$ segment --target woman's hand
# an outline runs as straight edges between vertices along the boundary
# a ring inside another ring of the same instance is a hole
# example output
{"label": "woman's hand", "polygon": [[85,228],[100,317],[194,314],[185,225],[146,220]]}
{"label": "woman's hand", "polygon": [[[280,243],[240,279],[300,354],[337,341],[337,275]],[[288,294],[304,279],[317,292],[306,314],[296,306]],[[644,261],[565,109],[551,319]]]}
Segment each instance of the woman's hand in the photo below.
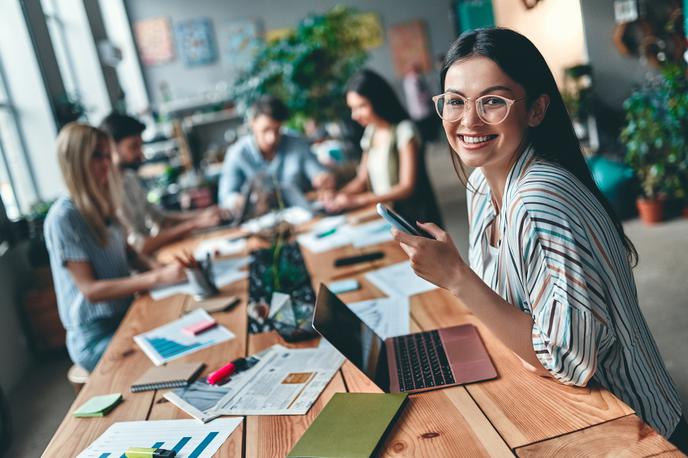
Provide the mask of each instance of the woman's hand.
{"label": "woman's hand", "polygon": [[353,194],[339,193],[335,196],[323,203],[327,211],[332,212],[339,212],[356,208],[366,205],[364,194]]}
{"label": "woman's hand", "polygon": [[186,278],[185,272],[183,266],[178,262],[172,262],[161,267],[153,271],[156,279],[156,283],[164,285],[179,283],[185,280]]}
{"label": "woman's hand", "polygon": [[198,229],[214,227],[220,224],[221,220],[222,212],[220,208],[216,206],[213,206],[209,208],[200,212],[197,217],[193,219],[195,227]]}
{"label": "woman's hand", "polygon": [[468,267],[461,257],[450,235],[432,223],[416,223],[420,227],[432,235],[435,240],[422,237],[409,235],[396,229],[392,229],[393,238],[399,242],[401,247],[409,257],[413,269],[418,276],[457,295],[461,284],[466,275]]}

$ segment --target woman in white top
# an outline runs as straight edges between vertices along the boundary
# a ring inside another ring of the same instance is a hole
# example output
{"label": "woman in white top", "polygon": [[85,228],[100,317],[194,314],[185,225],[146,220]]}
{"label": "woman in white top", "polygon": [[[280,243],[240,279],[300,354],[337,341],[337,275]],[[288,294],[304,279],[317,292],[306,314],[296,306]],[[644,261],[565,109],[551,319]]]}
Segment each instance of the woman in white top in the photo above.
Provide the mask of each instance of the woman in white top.
{"label": "woman in white top", "polygon": [[441,225],[441,218],[426,170],[421,139],[416,129],[392,88],[381,76],[370,70],[363,70],[352,77],[347,87],[346,101],[351,110],[351,118],[366,128],[360,143],[363,153],[356,177],[344,186],[335,197],[324,200],[326,208],[331,211],[343,211],[382,202],[390,203],[399,213],[413,221],[431,221]]}

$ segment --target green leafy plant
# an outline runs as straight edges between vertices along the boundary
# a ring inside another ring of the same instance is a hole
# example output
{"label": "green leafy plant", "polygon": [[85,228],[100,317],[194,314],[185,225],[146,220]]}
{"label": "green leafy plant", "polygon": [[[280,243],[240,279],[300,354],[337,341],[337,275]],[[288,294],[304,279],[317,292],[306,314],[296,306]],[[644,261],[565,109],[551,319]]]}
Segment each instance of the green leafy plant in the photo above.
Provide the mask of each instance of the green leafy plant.
{"label": "green leafy plant", "polygon": [[640,88],[634,91],[624,103],[626,114],[626,124],[621,133],[620,139],[627,147],[625,162],[633,168],[640,182],[644,198],[653,199],[663,196],[685,200],[688,180],[688,80],[683,69],[677,66],[672,65],[664,68],[660,76],[648,82]]}
{"label": "green leafy plant", "polygon": [[264,45],[248,68],[237,80],[234,87],[234,97],[240,107],[248,107],[261,95],[268,93],[281,98],[290,108],[292,115],[290,125],[301,130],[308,119],[314,119],[320,122],[341,119],[347,112],[344,93],[347,81],[363,64],[367,58],[362,36],[355,32],[355,11],[338,5],[323,15],[310,15],[301,21],[289,35]]}
{"label": "green leafy plant", "polygon": [[574,119],[580,121],[585,121],[590,114],[592,109],[592,83],[591,81],[592,69],[591,65],[582,64],[565,68],[565,84],[561,94],[570,116]]}

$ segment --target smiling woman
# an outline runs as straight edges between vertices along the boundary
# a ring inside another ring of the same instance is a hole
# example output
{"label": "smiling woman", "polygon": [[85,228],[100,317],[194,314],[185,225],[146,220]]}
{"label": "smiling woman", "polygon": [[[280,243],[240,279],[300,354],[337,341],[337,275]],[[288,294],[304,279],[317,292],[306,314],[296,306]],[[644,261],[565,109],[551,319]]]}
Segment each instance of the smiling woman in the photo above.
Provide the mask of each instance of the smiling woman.
{"label": "smiling woman", "polygon": [[461,258],[449,235],[432,224],[420,224],[435,240],[394,232],[419,276],[452,292],[512,350],[530,371],[568,385],[585,386],[592,381],[603,386],[630,405],[648,423],[685,451],[685,439],[680,437],[681,405],[677,390],[666,369],[638,305],[631,264],[637,260],[635,249],[590,175],[555,81],[541,54],[527,38],[508,29],[483,29],[463,34],[450,48],[441,75],[444,93],[434,98],[458,171],[467,165],[476,169],[467,180],[469,224],[469,263]]}

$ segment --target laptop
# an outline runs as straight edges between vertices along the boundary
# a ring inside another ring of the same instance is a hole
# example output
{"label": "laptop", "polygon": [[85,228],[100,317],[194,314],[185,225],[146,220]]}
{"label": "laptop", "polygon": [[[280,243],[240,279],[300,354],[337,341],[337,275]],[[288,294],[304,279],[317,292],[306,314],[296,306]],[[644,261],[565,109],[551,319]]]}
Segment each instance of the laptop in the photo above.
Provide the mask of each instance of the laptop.
{"label": "laptop", "polygon": [[476,328],[469,324],[382,339],[322,283],[317,297],[312,327],[385,392],[406,392],[413,393],[496,378],[497,374]]}

